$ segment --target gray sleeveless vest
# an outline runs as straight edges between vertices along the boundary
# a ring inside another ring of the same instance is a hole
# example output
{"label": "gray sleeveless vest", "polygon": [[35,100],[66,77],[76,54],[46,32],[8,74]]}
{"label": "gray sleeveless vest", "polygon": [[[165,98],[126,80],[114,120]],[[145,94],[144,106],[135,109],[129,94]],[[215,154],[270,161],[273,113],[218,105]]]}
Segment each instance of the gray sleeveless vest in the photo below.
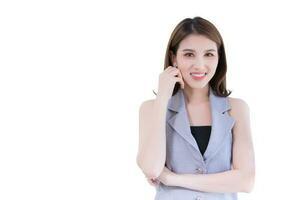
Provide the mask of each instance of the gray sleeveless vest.
{"label": "gray sleeveless vest", "polygon": [[[234,118],[229,115],[227,111],[230,110],[230,105],[227,97],[220,97],[215,95],[210,86],[209,91],[209,97],[211,109],[212,123],[211,134],[207,148],[202,157],[202,155],[198,148],[197,143],[191,133],[190,124],[188,117],[183,90],[179,89],[177,93],[169,99],[167,110],[166,121],[166,167],[172,171],[179,174],[193,174],[200,173],[205,174],[223,172],[231,169],[232,157],[232,129],[235,122]],[[155,200],[198,200],[202,199],[209,200],[237,200],[237,193],[218,193],[204,192],[181,187],[167,186],[161,183],[160,183],[156,190]]]}

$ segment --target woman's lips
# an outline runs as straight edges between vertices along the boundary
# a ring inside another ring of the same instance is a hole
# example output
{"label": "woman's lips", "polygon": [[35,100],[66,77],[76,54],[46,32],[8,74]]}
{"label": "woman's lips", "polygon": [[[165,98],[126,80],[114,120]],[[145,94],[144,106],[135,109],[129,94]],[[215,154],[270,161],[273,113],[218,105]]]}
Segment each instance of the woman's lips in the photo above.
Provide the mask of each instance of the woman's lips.
{"label": "woman's lips", "polygon": [[206,75],[206,73],[192,73],[190,74],[194,80],[202,80]]}

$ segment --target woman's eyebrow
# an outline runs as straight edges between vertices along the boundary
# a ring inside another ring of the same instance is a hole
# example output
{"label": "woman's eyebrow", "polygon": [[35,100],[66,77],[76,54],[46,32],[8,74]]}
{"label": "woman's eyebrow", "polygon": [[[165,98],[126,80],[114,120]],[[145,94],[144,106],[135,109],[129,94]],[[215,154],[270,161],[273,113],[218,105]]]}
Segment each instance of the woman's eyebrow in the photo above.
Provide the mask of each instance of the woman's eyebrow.
{"label": "woman's eyebrow", "polygon": [[[190,51],[195,52],[195,50],[193,49],[184,49],[181,51]],[[208,50],[204,50],[207,51],[217,51],[214,49],[206,49]]]}

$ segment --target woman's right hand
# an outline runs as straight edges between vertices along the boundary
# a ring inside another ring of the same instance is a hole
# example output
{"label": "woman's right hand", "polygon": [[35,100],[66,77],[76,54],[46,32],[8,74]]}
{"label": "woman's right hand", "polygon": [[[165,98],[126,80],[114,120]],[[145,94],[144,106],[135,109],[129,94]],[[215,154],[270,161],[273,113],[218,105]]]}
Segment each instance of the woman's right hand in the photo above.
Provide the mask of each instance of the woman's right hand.
{"label": "woman's right hand", "polygon": [[181,72],[180,71],[178,68],[172,66],[168,66],[159,76],[159,79],[158,96],[164,97],[168,99],[171,98],[176,81],[177,82],[179,82],[182,90],[184,87],[184,83]]}

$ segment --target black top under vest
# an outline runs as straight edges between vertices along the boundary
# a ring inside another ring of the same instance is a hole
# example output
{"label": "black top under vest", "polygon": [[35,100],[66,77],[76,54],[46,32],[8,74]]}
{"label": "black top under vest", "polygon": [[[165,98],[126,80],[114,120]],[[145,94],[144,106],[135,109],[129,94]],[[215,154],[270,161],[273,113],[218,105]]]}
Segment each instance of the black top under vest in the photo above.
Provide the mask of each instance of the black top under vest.
{"label": "black top under vest", "polygon": [[191,132],[197,143],[199,149],[202,155],[203,155],[207,147],[209,140],[211,132],[211,126],[190,126]]}

